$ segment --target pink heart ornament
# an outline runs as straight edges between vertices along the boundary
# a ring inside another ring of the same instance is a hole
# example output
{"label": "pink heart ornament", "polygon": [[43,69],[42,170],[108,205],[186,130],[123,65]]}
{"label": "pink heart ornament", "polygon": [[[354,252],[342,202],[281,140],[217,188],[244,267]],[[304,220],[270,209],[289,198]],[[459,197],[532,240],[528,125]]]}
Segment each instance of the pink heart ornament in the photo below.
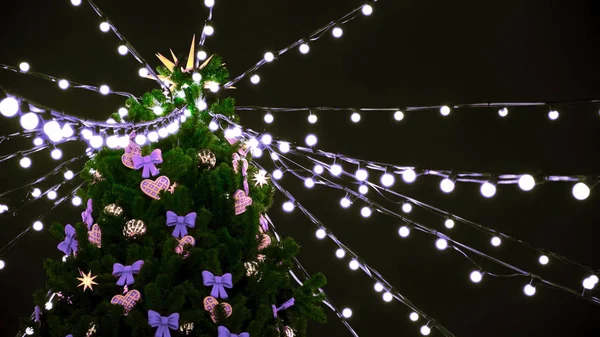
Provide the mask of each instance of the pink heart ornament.
{"label": "pink heart ornament", "polygon": [[272,243],[270,236],[266,234],[263,234],[261,242],[258,247],[259,250],[262,250],[266,248],[271,245],[271,241]]}
{"label": "pink heart ornament", "polygon": [[168,189],[170,185],[170,179],[165,176],[159,176],[156,180],[146,179],[140,183],[140,187],[143,193],[156,200],[160,200],[159,195],[160,191]]}
{"label": "pink heart ornament", "polygon": [[111,300],[111,304],[118,305],[122,306],[125,310],[124,311],[124,315],[127,316],[130,311],[141,298],[141,293],[136,290],[130,290],[125,296],[121,295],[117,295],[113,296]]}
{"label": "pink heart ornament", "polygon": [[245,191],[241,190],[237,190],[234,194],[235,204],[235,214],[238,215],[244,213],[249,206],[252,205],[252,199],[246,195]]}
{"label": "pink heart ornament", "polygon": [[211,318],[216,324],[216,316],[215,309],[217,306],[221,306],[224,310],[227,318],[228,317],[232,315],[233,310],[231,305],[227,303],[218,303],[217,299],[211,296],[207,296],[203,301],[204,307],[205,310],[210,312]]}
{"label": "pink heart ornament", "polygon": [[135,154],[141,156],[141,149],[138,145],[131,147],[131,151],[122,155],[121,160],[124,166],[125,166],[131,169],[134,169],[134,164],[132,158]]}
{"label": "pink heart ornament", "polygon": [[94,244],[99,248],[101,248],[101,239],[102,233],[100,228],[98,224],[94,224],[91,229],[88,233],[88,241],[93,244]]}

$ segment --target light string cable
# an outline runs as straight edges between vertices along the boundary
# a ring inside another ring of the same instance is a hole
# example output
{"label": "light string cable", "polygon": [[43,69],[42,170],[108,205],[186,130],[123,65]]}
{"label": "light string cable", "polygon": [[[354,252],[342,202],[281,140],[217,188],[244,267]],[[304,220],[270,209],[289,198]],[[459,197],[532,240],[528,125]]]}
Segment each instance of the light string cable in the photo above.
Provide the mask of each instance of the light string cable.
{"label": "light string cable", "polygon": [[[319,292],[326,298],[321,302],[324,304],[337,315],[340,320],[354,337],[360,337],[351,326],[345,318],[344,314],[336,307],[327,295],[322,288],[318,288]],[[309,279],[310,275],[296,257],[294,257],[294,263],[296,267],[302,274],[305,280]],[[277,241],[281,241],[280,235],[276,230],[276,228],[274,224],[268,215],[269,214],[265,214],[265,218],[271,227],[275,237]],[[299,285],[303,286],[303,283],[293,271],[289,270],[290,274]]]}
{"label": "light string cable", "polygon": [[5,70],[11,71],[22,74],[32,76],[53,82],[57,84],[61,90],[66,90],[70,88],[81,89],[101,93],[102,95],[106,95],[111,94],[136,99],[140,99],[133,94],[128,92],[120,91],[113,91],[107,86],[103,85],[99,87],[91,85],[84,84],[69,80],[42,73],[36,72],[30,70],[24,71],[19,67],[12,66],[0,63],[0,69]]}
{"label": "light string cable", "polygon": [[[547,280],[538,275],[529,272],[519,268],[501,260],[488,255],[480,251],[458,241],[446,235],[384,207],[365,196],[351,189],[339,184],[334,183],[327,179],[321,176],[315,183],[345,192],[349,195],[366,203],[369,209],[373,208],[378,212],[398,219],[408,224],[413,228],[424,233],[444,240],[447,246],[443,248],[451,248],[458,252],[477,267],[480,271],[484,269],[468,255],[467,252],[471,253],[515,272],[514,274],[506,275],[499,275],[488,272],[479,272],[479,275],[485,274],[497,277],[510,277],[521,276],[536,280],[538,284],[564,291],[595,304],[600,306],[600,299],[593,296],[586,292],[586,286],[584,281],[584,291],[581,293],[573,289]],[[278,154],[278,159],[282,158],[298,167],[301,171],[309,173],[312,178],[313,172],[285,156],[273,150],[272,147],[268,146],[269,151],[274,152]],[[299,179],[304,181],[306,178],[297,173],[294,169],[290,169],[281,159],[280,162],[286,170]],[[595,282],[591,287],[595,287]]]}
{"label": "light string cable", "polygon": [[[212,35],[214,30],[214,29],[210,23],[212,21],[213,13],[213,9],[215,2],[215,0],[205,0],[204,3],[207,8],[208,8],[209,12],[208,16],[205,22],[200,39],[198,43],[199,46],[202,47],[204,46],[207,36]],[[196,67],[198,67],[201,58],[199,56],[196,61]],[[206,28],[209,27],[211,28]]]}
{"label": "light string cable", "polygon": [[[453,337],[454,335],[433,318],[418,308],[413,304],[387,281],[379,272],[369,265],[359,256],[343,243],[319,220],[299,202],[297,200],[291,193],[280,185],[277,181],[272,179],[272,182],[276,189],[290,200],[294,200],[295,206],[299,208],[304,215],[320,229],[325,231],[327,237],[328,237],[341,249],[342,249],[353,258],[353,261],[357,261],[361,269],[368,277],[380,283],[384,288],[389,293],[398,301],[428,321],[427,327],[432,326],[441,332],[444,336]],[[253,161],[253,165],[263,170],[265,169],[259,164]]]}
{"label": "light string cable", "polygon": [[[372,11],[372,6],[368,4],[364,4],[338,19],[330,22],[324,26],[318,29],[305,38],[300,39],[286,47],[274,52],[268,52],[263,59],[262,59],[249,69],[226,84],[222,87],[227,88],[235,84],[248,75],[253,73],[265,64],[271,62],[276,58],[299,45],[318,40],[327,32],[338,25],[342,25],[356,18],[361,9],[365,15],[370,15]],[[365,8],[369,8],[369,12],[365,12]],[[374,3],[378,0],[374,0],[369,3]],[[341,28],[337,27],[341,31]]]}
{"label": "light string cable", "polygon": [[[598,273],[597,269],[582,264],[574,261],[563,255],[542,248],[538,248],[526,241],[517,238],[446,211],[377,184],[371,182],[365,178],[364,183],[373,188],[379,194],[388,201],[397,204],[407,201],[430,212],[439,216],[466,224],[484,233],[497,236],[503,239],[521,244],[540,254],[553,257],[566,264],[570,264],[584,269],[593,273]],[[307,160],[313,163],[330,169],[331,165],[314,158],[304,153],[313,153],[324,156],[333,160],[340,159],[352,164],[356,164],[360,167],[366,167],[380,171],[387,172],[386,167],[400,168],[394,165],[377,163],[346,157],[339,154],[335,154],[316,149],[314,150],[297,146],[290,149],[290,153]],[[581,181],[580,178],[572,176],[549,176],[544,178],[548,181]],[[385,196],[382,191],[386,192],[402,199],[401,201],[394,201]],[[343,175],[356,179],[356,176],[342,170]],[[447,172],[443,177],[447,178],[456,172]],[[481,181],[475,180],[475,182],[483,183],[487,182],[489,178]],[[477,173],[468,173],[465,175],[486,175]],[[507,177],[518,177],[518,175],[499,175]],[[408,168],[395,173],[402,173],[411,168]],[[466,181],[474,182],[467,178]]]}
{"label": "light string cable", "polygon": [[[86,0],[95,12],[103,21],[100,28],[103,32],[108,32],[106,31],[112,30],[116,37],[123,43],[127,50],[139,63],[143,65],[142,69],[146,69],[146,72],[154,78],[161,88],[168,90],[171,95],[171,93],[168,87],[157,75],[153,69],[145,59],[138,53],[130,42],[118,31],[116,27],[108,18],[98,7],[92,0]],[[141,70],[138,74],[142,75]]]}

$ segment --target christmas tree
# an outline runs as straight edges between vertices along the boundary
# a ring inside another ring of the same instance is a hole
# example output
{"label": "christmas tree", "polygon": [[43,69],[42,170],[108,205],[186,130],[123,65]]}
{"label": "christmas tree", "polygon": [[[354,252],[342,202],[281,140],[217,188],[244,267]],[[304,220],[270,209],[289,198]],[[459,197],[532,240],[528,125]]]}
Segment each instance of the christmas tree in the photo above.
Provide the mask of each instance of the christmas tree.
{"label": "christmas tree", "polygon": [[[74,219],[71,224],[54,224],[52,230],[60,242],[58,248],[66,254],[63,260],[46,260],[47,287],[36,294],[36,310],[31,320],[24,320],[23,324],[39,336],[139,336],[176,334],[195,336],[262,336],[304,336],[308,319],[323,322],[326,318],[319,305],[323,297],[319,290],[327,281],[318,273],[298,287],[289,273],[299,248],[292,238],[276,239],[270,232],[266,213],[273,201],[274,189],[263,172],[255,167],[243,141],[227,138],[223,132],[214,129],[213,114],[221,114],[235,122],[234,101],[230,98],[221,99],[208,91],[227,81],[228,73],[218,56],[211,56],[202,65],[195,58],[194,41],[186,63],[158,55],[165,66],[158,69],[159,76],[147,75],[171,90],[147,92],[141,99],[131,98],[126,101],[128,112],[125,122],[118,113],[114,115],[115,122],[139,123],[160,122],[170,126],[159,129],[150,145],[140,147],[137,143],[146,143],[134,134],[109,134],[106,143],[116,149],[105,148],[94,155],[82,173],[88,185],[77,193],[88,204],[80,219]],[[59,295],[52,311],[42,311],[49,291]],[[161,120],[164,111],[170,111],[169,120]]]}

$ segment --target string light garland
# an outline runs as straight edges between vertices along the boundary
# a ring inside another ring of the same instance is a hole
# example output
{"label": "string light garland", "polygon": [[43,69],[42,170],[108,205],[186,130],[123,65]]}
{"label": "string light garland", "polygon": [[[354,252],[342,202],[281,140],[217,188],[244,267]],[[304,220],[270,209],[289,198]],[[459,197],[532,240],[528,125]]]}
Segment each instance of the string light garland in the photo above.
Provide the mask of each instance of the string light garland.
{"label": "string light garland", "polygon": [[[204,46],[207,36],[213,35],[214,29],[210,23],[212,22],[213,10],[215,4],[215,0],[204,0],[204,4],[208,9],[209,13],[202,31],[201,37],[198,43],[199,46],[202,47]],[[207,58],[206,53],[203,54],[205,55],[199,54],[204,51],[198,51],[198,59],[196,65],[197,66],[199,65],[199,61]],[[208,29],[209,35],[207,32],[207,27],[211,27]]]}

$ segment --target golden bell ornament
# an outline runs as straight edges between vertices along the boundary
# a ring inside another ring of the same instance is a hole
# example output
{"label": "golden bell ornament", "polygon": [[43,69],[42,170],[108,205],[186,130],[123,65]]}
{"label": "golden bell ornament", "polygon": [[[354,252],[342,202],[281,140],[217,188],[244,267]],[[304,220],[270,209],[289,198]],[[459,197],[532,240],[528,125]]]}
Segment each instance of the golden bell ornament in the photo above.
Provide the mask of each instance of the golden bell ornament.
{"label": "golden bell ornament", "polygon": [[142,235],[146,233],[146,227],[145,223],[141,220],[132,219],[132,220],[127,221],[123,229],[123,234],[126,238],[130,239],[134,239],[138,236]]}

